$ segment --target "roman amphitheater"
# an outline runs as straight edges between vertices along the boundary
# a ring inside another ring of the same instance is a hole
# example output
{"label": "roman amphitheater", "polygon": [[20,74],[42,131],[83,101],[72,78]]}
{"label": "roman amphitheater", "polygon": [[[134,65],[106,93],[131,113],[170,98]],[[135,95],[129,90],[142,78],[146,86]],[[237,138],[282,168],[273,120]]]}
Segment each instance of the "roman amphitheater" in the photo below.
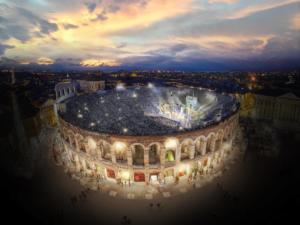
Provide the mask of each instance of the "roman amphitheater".
{"label": "roman amphitheater", "polygon": [[56,88],[57,97],[56,110],[59,123],[59,137],[63,147],[53,152],[55,159],[62,164],[69,173],[80,181],[87,178],[93,181],[97,185],[96,189],[101,189],[101,185],[117,185],[121,187],[132,188],[137,187],[142,188],[163,186],[169,188],[185,182],[189,183],[207,176],[217,167],[224,166],[232,151],[232,145],[238,125],[239,114],[239,104],[233,96],[199,88],[156,87],[152,85],[145,87],[135,87],[127,88],[120,86],[113,90],[107,90],[78,96],[74,87],[66,84],[58,84]]}

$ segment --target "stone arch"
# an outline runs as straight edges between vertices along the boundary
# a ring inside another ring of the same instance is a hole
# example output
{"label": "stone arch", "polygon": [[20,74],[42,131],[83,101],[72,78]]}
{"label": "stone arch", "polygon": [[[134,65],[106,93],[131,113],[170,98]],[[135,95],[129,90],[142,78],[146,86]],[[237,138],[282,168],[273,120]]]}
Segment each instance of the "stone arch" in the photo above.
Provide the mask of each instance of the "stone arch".
{"label": "stone arch", "polygon": [[223,140],[226,141],[230,140],[229,139],[229,126],[228,125],[225,127]]}
{"label": "stone arch", "polygon": [[160,143],[156,142],[154,143],[149,144],[149,164],[155,165],[156,164],[160,163],[160,159],[161,147]]}
{"label": "stone arch", "polygon": [[188,138],[188,139],[183,140],[180,146],[181,155],[180,159],[183,160],[190,159],[194,158],[194,142],[193,140]]}
{"label": "stone arch", "polygon": [[206,152],[213,152],[215,149],[214,150],[215,146],[216,134],[213,132],[211,132],[207,137],[207,138]]}
{"label": "stone arch", "polygon": [[224,133],[223,129],[220,129],[217,134],[215,146],[215,150],[219,150],[223,142]]}
{"label": "stone arch", "polygon": [[115,154],[116,160],[116,162],[121,163],[126,163],[128,159],[128,146],[124,143],[123,142],[121,143],[115,142],[112,146],[113,150]]}
{"label": "stone arch", "polygon": [[62,128],[61,132],[61,136],[66,142],[67,140],[67,136],[68,138],[67,133],[67,129],[66,128]]}
{"label": "stone arch", "polygon": [[229,138],[232,138],[233,137],[234,129],[234,121],[232,121],[229,126]]}
{"label": "stone arch", "polygon": [[172,162],[176,160],[176,150],[171,149],[167,149],[165,152],[165,161],[168,162]]}
{"label": "stone arch", "polygon": [[112,151],[111,146],[107,141],[101,140],[99,143],[101,155],[102,157],[102,159],[107,160],[112,160]]}
{"label": "stone arch", "polygon": [[179,159],[177,159],[178,157],[180,160],[180,151],[179,140],[176,138],[171,137],[166,140],[164,144],[165,149],[164,154],[164,158],[166,162],[172,162]]}
{"label": "stone arch", "polygon": [[86,153],[86,145],[85,140],[83,136],[79,134],[77,134],[76,137],[78,146],[78,150]]}
{"label": "stone arch", "polygon": [[131,147],[132,155],[132,159],[133,165],[144,165],[144,159],[145,147],[144,145],[139,143],[134,143],[136,144],[132,144]]}
{"label": "stone arch", "polygon": [[206,144],[206,137],[202,135],[198,137],[197,138],[195,141],[195,156],[203,155],[205,154]]}
{"label": "stone arch", "polygon": [[93,137],[89,136],[88,135],[85,139],[85,141],[88,154],[89,152],[92,155],[96,155],[97,153],[97,143],[94,139]]}

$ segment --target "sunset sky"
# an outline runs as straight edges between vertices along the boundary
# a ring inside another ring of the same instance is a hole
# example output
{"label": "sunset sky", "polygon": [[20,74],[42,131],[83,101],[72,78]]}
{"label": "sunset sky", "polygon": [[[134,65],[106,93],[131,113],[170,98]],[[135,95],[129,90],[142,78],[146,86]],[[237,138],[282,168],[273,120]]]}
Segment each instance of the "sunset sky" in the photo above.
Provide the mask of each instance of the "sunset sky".
{"label": "sunset sky", "polygon": [[33,65],[76,67],[92,68],[98,66],[121,68],[156,69],[154,68],[170,69],[217,70],[246,68],[244,69],[270,68],[278,66],[294,68],[300,58],[300,1],[294,0],[71,0],[0,0],[0,64]]}

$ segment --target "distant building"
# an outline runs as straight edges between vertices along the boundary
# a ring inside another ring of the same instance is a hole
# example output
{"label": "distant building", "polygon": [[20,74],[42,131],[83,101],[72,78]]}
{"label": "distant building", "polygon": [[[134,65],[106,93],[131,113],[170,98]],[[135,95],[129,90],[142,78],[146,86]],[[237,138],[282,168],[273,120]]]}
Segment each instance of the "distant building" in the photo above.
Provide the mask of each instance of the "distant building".
{"label": "distant building", "polygon": [[99,90],[103,90],[105,87],[105,81],[101,80],[102,81],[92,80],[77,80],[78,84],[79,82],[80,90],[81,90],[85,92],[90,93],[95,92]]}
{"label": "distant building", "polygon": [[288,93],[283,95],[277,96],[270,96],[258,94],[255,95],[255,101],[252,116],[257,119],[269,120],[279,125],[287,125],[290,127],[300,127],[300,98],[292,93]]}
{"label": "distant building", "polygon": [[72,81],[63,81],[65,82],[61,82],[55,85],[56,100],[58,101],[63,100],[76,94],[78,88],[76,82]]}

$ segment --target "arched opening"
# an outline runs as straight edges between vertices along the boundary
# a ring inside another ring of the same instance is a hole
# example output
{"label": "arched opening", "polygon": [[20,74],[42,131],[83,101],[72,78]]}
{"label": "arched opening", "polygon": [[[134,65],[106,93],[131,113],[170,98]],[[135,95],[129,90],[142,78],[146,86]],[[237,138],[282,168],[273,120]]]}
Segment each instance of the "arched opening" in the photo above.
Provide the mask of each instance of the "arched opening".
{"label": "arched opening", "polygon": [[224,131],[223,142],[227,141],[227,135],[228,131],[227,130],[227,126]]}
{"label": "arched opening", "polygon": [[166,162],[171,162],[175,161],[175,151],[170,149],[166,151],[165,158]]}
{"label": "arched opening", "polygon": [[202,151],[204,147],[206,139],[205,141],[205,137],[202,137],[198,138],[195,142],[195,156],[199,156],[202,155]]}
{"label": "arched opening", "polygon": [[136,165],[144,165],[144,149],[142,145],[134,145],[133,148],[133,155],[132,153],[133,160],[133,164]]}
{"label": "arched opening", "polygon": [[110,144],[106,143],[108,142],[103,141],[101,144],[100,150],[101,152],[102,158],[106,160],[111,160],[111,153]]}
{"label": "arched opening", "polygon": [[79,146],[79,150],[86,153],[86,147],[83,140],[81,140]]}
{"label": "arched opening", "polygon": [[223,130],[220,130],[218,133],[217,138],[215,144],[215,150],[219,150],[221,146],[223,138],[224,135]]}
{"label": "arched opening", "polygon": [[116,157],[116,161],[119,163],[127,163],[127,148],[126,144],[125,144],[122,142],[117,142],[113,144],[115,153]]}
{"label": "arched opening", "polygon": [[214,143],[213,143],[215,140],[215,134],[210,134],[207,140],[206,152],[211,152],[215,149],[213,149],[214,147]]}
{"label": "arched opening", "polygon": [[70,133],[69,136],[70,144],[72,147],[76,147],[75,140],[75,139],[74,135]]}
{"label": "arched opening", "polygon": [[160,162],[159,153],[159,148],[158,144],[152,144],[151,146],[150,144],[149,153],[149,164],[150,164],[154,165],[159,163]]}
{"label": "arched opening", "polygon": [[191,153],[193,146],[193,141],[191,140],[188,140],[184,141],[181,145],[181,160],[185,160],[190,158],[190,154],[193,154]]}

